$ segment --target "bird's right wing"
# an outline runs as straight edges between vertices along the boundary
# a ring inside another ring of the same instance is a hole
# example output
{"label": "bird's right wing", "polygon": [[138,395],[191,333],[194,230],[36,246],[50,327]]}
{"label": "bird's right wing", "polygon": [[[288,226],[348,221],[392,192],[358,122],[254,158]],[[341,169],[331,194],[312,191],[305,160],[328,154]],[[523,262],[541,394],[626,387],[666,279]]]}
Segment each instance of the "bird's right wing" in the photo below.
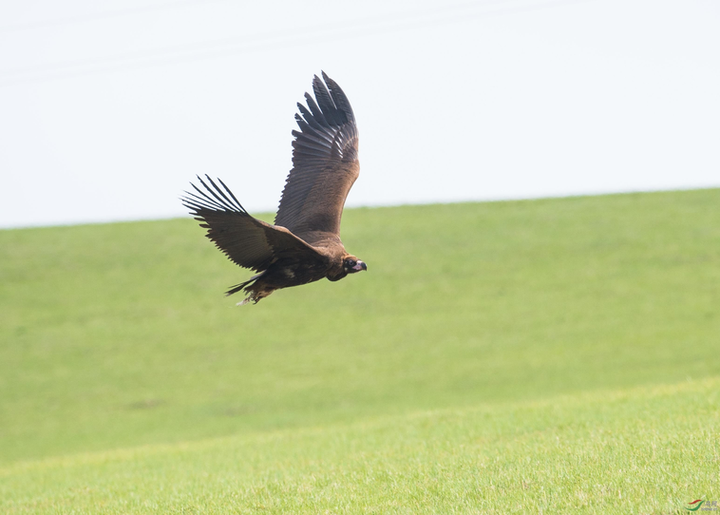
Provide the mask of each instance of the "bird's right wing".
{"label": "bird's right wing", "polygon": [[192,183],[195,192],[188,192],[181,198],[182,202],[201,223],[200,226],[208,229],[207,237],[231,260],[239,266],[258,271],[267,269],[278,258],[289,257],[311,260],[323,260],[327,259],[301,239],[283,227],[277,227],[255,218],[248,214],[226,185],[218,179],[222,188],[206,175],[208,183],[197,177],[204,190]]}
{"label": "bird's right wing", "polygon": [[301,131],[293,131],[293,168],[287,178],[275,221],[276,225],[285,227],[310,243],[323,239],[333,239],[339,241],[340,222],[346,197],[359,174],[358,151],[358,134],[353,111],[345,94],[335,82],[323,73],[323,80],[315,76],[313,82],[314,98],[306,92],[307,107],[298,104],[299,113],[295,118]]}

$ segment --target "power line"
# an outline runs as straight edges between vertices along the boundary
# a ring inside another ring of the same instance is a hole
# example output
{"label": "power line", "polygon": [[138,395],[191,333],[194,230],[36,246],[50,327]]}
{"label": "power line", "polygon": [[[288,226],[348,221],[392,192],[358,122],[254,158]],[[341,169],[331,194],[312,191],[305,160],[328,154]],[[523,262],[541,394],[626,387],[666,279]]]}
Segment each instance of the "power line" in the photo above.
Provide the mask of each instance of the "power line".
{"label": "power line", "polygon": [[0,25],[0,33],[3,33],[74,24],[133,15],[156,11],[160,11],[202,4],[214,3],[228,1],[226,0],[176,0],[174,1],[140,7],[121,9],[92,13],[80,14],[63,18],[37,21],[4,25]]}
{"label": "power line", "polygon": [[486,0],[482,2],[471,2],[429,9],[412,13],[399,13],[395,15],[380,15],[316,26],[308,26],[292,31],[281,31],[255,35],[247,38],[237,37],[197,43],[178,45],[150,51],[139,51],[120,55],[19,68],[0,72],[0,87],[21,83],[38,82],[121,70],[163,66],[230,55],[273,50],[328,41],[335,41],[430,27],[459,23],[496,16],[521,13],[587,2],[593,0],[538,0],[524,1],[522,6],[513,0]]}

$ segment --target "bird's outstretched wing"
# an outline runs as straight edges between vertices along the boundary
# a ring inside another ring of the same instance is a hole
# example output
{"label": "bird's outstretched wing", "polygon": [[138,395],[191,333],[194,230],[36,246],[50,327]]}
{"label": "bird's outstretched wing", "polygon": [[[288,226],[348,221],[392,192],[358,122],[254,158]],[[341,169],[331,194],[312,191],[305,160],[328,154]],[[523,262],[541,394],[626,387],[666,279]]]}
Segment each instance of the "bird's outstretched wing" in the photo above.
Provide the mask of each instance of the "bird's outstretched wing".
{"label": "bird's outstretched wing", "polygon": [[339,86],[323,72],[324,82],[315,75],[313,82],[315,100],[309,93],[305,94],[307,108],[298,102],[299,114],[295,115],[300,131],[293,131],[293,167],[287,178],[274,225],[285,227],[311,244],[322,239],[339,239],[340,222],[345,201],[351,187],[359,175],[358,148],[358,135],[353,112],[347,97]]}
{"label": "bird's outstretched wing", "polygon": [[308,244],[282,227],[276,227],[249,215],[226,185],[218,179],[222,188],[206,175],[208,183],[197,177],[204,190],[192,183],[195,192],[187,192],[181,199],[183,203],[197,220],[202,221],[201,226],[208,229],[207,237],[237,265],[257,271],[263,271],[276,259],[287,257],[322,260],[326,259]]}

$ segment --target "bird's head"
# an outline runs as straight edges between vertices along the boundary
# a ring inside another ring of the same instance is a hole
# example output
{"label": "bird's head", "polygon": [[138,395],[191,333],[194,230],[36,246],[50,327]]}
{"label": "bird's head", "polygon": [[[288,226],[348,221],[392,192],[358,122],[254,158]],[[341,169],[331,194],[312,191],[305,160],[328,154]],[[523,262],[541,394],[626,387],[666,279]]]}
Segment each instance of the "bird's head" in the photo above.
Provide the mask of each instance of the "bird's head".
{"label": "bird's head", "polygon": [[360,260],[356,256],[349,255],[343,258],[343,269],[345,273],[349,274],[367,270],[367,266],[366,263]]}

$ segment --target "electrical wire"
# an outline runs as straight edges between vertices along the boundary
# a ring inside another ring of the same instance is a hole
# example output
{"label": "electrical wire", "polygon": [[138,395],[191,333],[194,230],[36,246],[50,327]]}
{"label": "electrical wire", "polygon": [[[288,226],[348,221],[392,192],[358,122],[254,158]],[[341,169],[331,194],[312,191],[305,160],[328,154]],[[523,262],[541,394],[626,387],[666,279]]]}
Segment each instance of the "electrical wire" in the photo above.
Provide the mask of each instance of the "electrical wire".
{"label": "electrical wire", "polygon": [[436,28],[444,25],[462,23],[495,16],[514,14],[588,2],[594,0],[538,0],[519,2],[511,0],[486,0],[482,2],[469,2],[415,12],[398,13],[394,16],[386,14],[307,27],[289,31],[285,30],[254,35],[250,37],[235,37],[197,43],[179,45],[147,51],[141,51],[112,56],[12,69],[0,72],[0,87],[22,83],[46,81],[122,70],[163,66],[244,53],[267,51],[316,43],[366,37],[422,28]]}
{"label": "electrical wire", "polygon": [[111,10],[94,13],[80,14],[73,16],[62,18],[4,25],[0,25],[0,34],[4,33],[27,30],[60,26],[127,16],[150,12],[167,10],[203,4],[225,2],[229,0],[176,0],[174,1],[140,7]]}

